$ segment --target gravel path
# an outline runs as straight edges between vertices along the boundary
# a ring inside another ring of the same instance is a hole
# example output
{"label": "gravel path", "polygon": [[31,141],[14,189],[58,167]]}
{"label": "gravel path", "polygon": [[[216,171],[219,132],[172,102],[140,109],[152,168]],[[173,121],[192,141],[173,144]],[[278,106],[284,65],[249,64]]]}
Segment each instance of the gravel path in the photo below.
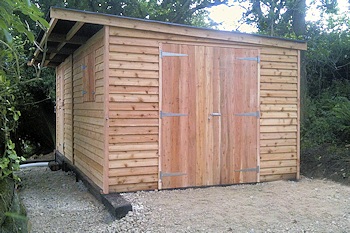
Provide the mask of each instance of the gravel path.
{"label": "gravel path", "polygon": [[45,168],[29,168],[22,170],[19,174],[23,181],[20,194],[27,209],[33,232],[139,232],[299,232],[350,232],[350,187],[328,181],[303,179],[299,182],[282,181],[252,185],[238,185],[226,187],[214,187],[210,188],[129,193],[123,194],[125,198],[132,202],[134,210],[124,218],[118,221],[113,221],[106,209],[89,194],[81,182],[76,183],[74,174],[61,172],[53,172]]}

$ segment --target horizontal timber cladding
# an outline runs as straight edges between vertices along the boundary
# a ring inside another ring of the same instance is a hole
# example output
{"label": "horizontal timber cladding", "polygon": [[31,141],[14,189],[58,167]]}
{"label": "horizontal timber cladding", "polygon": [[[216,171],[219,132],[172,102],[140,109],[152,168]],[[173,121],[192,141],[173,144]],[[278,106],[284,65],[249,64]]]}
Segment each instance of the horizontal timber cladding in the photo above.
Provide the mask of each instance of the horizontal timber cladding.
{"label": "horizontal timber cladding", "polygon": [[298,51],[289,49],[263,47],[261,51],[260,76],[260,109],[261,113],[260,124],[260,181],[270,181],[284,179],[293,179],[297,178],[298,158],[298,115],[298,84]]}
{"label": "horizontal timber cladding", "polygon": [[73,94],[74,98],[73,105],[73,117],[74,123],[73,128],[74,134],[74,165],[78,168],[95,183],[102,188],[103,184],[104,146],[105,148],[104,135],[104,106],[103,102],[104,98],[103,62],[104,48],[103,31],[100,31],[83,46],[76,51],[73,56]]}
{"label": "horizontal timber cladding", "polygon": [[124,38],[111,36],[109,42],[109,178],[108,183],[110,192],[117,192],[143,190],[150,190],[158,188],[158,160],[159,102],[159,45],[155,40]]}
{"label": "horizontal timber cladding", "polygon": [[[109,190],[117,192],[141,190],[158,188],[159,150],[159,103],[160,99],[159,94],[160,77],[159,44],[166,43],[212,46],[234,48],[249,48],[243,43],[231,43],[218,40],[200,38],[163,33],[157,33],[138,30],[111,27],[109,42],[109,159]],[[298,51],[292,48],[260,47],[260,107],[259,163],[260,169],[260,181],[269,181],[281,179],[292,179],[297,177],[298,169],[298,108],[298,88],[299,82]]]}

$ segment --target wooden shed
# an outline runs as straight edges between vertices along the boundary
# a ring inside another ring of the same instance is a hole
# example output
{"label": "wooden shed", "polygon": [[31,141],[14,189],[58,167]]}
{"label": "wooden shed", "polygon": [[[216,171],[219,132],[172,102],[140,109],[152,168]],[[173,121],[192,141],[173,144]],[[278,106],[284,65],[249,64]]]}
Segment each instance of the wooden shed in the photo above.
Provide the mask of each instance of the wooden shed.
{"label": "wooden shed", "polygon": [[[86,176],[105,193],[185,187],[250,183],[299,178],[300,136],[299,116],[300,112],[300,51],[306,49],[305,42],[242,33],[221,31],[89,12],[58,8],[51,8],[50,28],[41,37],[41,46],[47,50],[44,66],[56,67],[57,82],[56,117],[56,153],[64,158]],[[42,60],[42,53],[38,49],[35,55],[37,62]]]}

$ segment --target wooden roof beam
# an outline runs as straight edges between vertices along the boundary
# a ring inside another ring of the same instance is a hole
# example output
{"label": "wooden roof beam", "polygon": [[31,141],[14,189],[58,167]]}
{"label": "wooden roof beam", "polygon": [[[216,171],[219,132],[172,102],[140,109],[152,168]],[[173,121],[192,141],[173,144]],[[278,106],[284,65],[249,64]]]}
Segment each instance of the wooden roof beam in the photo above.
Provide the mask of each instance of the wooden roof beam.
{"label": "wooden roof beam", "polygon": [[74,37],[74,36],[80,29],[85,23],[83,22],[76,22],[74,25],[69,31],[66,36],[66,41],[68,41]]}
{"label": "wooden roof beam", "polygon": [[[57,18],[53,18],[50,20],[49,27],[45,33],[44,34],[39,44],[39,49],[38,47],[34,53],[34,58],[37,57],[47,40],[47,39],[51,33],[58,21],[58,19]],[[34,64],[34,60],[33,58],[29,65],[33,65]]]}
{"label": "wooden roof beam", "polygon": [[66,35],[54,33],[51,33],[50,38],[49,36],[48,41],[55,42],[60,42],[58,43],[65,42],[71,44],[75,44],[80,45],[84,44],[89,38],[88,37],[80,36],[76,36],[68,41],[66,39]]}
{"label": "wooden roof beam", "polygon": [[[55,53],[51,53],[48,60],[52,60],[67,43],[68,42],[69,42],[80,29],[85,23],[83,22],[76,22],[73,27],[69,30],[65,37],[65,41],[60,43],[57,47]],[[46,61],[45,64],[47,64]]]}
{"label": "wooden roof beam", "polygon": [[[69,55],[75,51],[75,49],[73,48],[63,48],[60,50],[60,54],[62,54]],[[58,53],[57,49],[55,48],[57,47],[52,46],[48,46],[47,48],[47,52],[50,53]],[[38,59],[40,56],[41,55],[38,55]]]}

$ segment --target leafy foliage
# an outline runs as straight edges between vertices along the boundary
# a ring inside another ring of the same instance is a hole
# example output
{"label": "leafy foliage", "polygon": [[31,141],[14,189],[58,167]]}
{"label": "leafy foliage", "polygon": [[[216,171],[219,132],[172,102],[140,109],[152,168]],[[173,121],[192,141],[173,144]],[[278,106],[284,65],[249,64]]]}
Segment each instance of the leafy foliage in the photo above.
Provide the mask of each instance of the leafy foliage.
{"label": "leafy foliage", "polygon": [[16,129],[18,120],[20,116],[20,112],[15,109],[16,101],[14,93],[16,88],[16,83],[20,83],[20,68],[18,62],[18,57],[15,49],[8,44],[3,41],[0,41],[1,43],[8,50],[2,50],[1,56],[1,60],[5,61],[0,72],[0,111],[1,115],[0,122],[1,131],[0,136],[1,141],[0,153],[1,151],[0,164],[0,178],[7,177],[12,174],[12,171],[18,168],[20,162],[24,158],[18,157],[15,150],[15,146],[11,139],[11,133]]}
{"label": "leafy foliage", "polygon": [[316,99],[308,98],[308,110],[305,122],[302,126],[302,135],[301,139],[303,148],[309,148],[324,144],[342,145],[346,143],[350,143],[350,100],[344,96],[344,93],[338,92],[334,93],[336,88],[340,86],[347,85],[349,86],[349,83],[341,82],[335,82],[329,91],[324,92]]}
{"label": "leafy foliage", "polygon": [[308,105],[306,115],[306,120],[302,131],[303,135],[302,139],[303,147],[311,147],[329,143],[337,145],[343,145],[350,142],[350,55],[350,39],[349,35],[350,31],[350,17],[346,15],[339,17],[329,17],[329,21],[321,21],[308,24],[307,38],[308,38],[307,66],[308,100]]}
{"label": "leafy foliage", "polygon": [[[308,72],[308,79],[309,93],[311,97],[315,98],[321,94],[323,90],[328,90],[334,81],[350,80],[350,74],[349,70],[350,66],[350,28],[346,25],[350,25],[350,16],[345,16],[337,20],[331,18],[327,23],[318,22],[309,24],[307,36],[308,40],[307,62]],[[348,88],[348,86],[338,87],[335,88]],[[346,93],[345,89],[342,93]]]}
{"label": "leafy foliage", "polygon": [[[40,11],[28,1],[22,0],[10,1],[12,0],[2,0],[0,3],[0,75],[0,111],[1,115],[0,122],[0,126],[1,130],[0,135],[0,179],[13,176],[12,172],[19,168],[19,164],[24,158],[16,154],[15,145],[11,139],[11,135],[15,130],[21,114],[16,108],[17,104],[16,93],[20,85],[26,84],[36,79],[25,79],[21,76],[23,68],[22,63],[24,55],[20,52],[19,48],[23,48],[25,40],[34,41],[34,35],[26,23],[22,21],[20,16],[27,16],[32,20],[43,26],[49,25],[41,16]],[[25,35],[22,40],[21,35]]]}
{"label": "leafy foliage", "polygon": [[0,25],[1,35],[0,39],[2,40],[6,39],[9,43],[12,39],[11,31],[15,31],[21,34],[25,34],[32,43],[34,40],[34,35],[28,26],[28,22],[23,22],[20,15],[24,15],[29,17],[33,21],[39,23],[43,27],[47,27],[48,23],[41,17],[41,13],[39,9],[33,4],[28,0],[17,0],[13,1],[7,0],[2,0],[0,3]]}

